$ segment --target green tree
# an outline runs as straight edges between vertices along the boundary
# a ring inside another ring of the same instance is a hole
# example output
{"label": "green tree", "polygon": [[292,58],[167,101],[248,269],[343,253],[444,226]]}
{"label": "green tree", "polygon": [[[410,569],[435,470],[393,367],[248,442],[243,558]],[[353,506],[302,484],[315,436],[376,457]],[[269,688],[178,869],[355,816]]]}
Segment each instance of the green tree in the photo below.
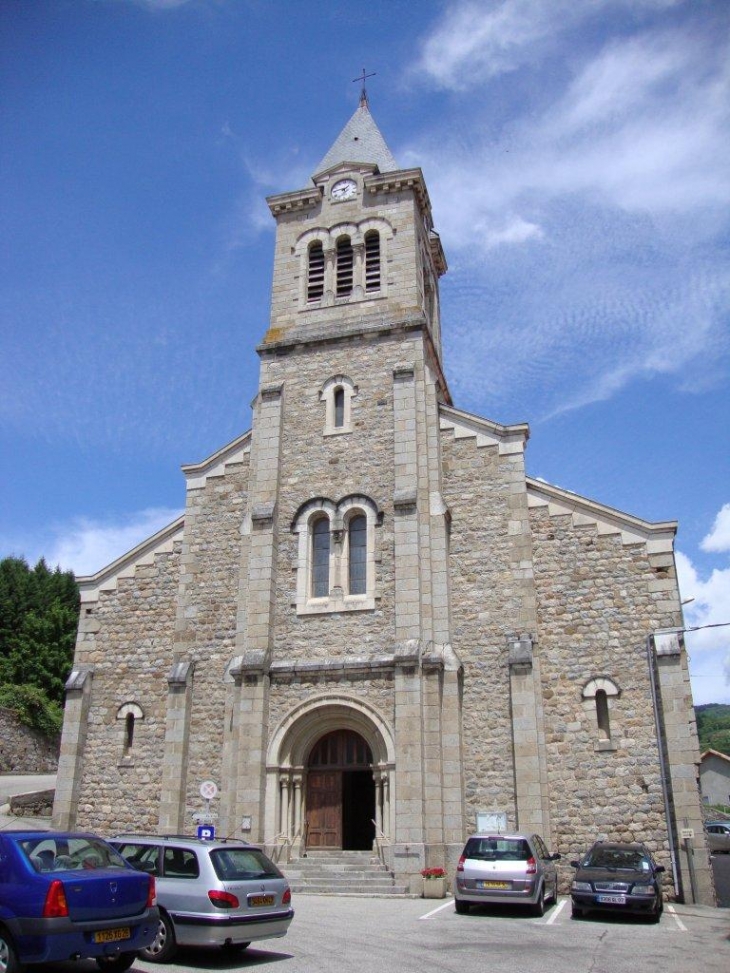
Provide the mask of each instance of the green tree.
{"label": "green tree", "polygon": [[700,748],[701,752],[712,749],[730,756],[730,705],[724,704],[705,704],[695,707]]}
{"label": "green tree", "polygon": [[[79,593],[73,573],[50,569],[42,558],[32,570],[23,558],[8,557],[0,561],[0,701],[0,705],[15,709],[25,721],[45,731],[59,722],[64,696],[64,685],[72,665],[79,610]],[[12,688],[24,687],[22,693],[13,693]]]}

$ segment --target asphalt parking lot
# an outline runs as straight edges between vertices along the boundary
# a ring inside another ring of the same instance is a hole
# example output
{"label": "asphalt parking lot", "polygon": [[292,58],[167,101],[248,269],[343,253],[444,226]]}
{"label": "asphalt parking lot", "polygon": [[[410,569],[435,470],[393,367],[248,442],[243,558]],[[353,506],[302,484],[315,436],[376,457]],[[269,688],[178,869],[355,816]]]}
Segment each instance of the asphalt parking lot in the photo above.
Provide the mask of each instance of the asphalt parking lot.
{"label": "asphalt parking lot", "polygon": [[[730,967],[730,911],[681,905],[666,907],[659,926],[626,917],[596,917],[579,921],[570,919],[570,903],[563,898],[539,920],[516,910],[493,910],[457,917],[451,899],[435,902],[431,900],[316,896],[300,894],[294,897],[295,917],[286,938],[262,942],[231,958],[219,950],[181,949],[173,963],[160,966],[138,961],[132,969],[145,973],[188,973],[192,970],[270,970],[277,973],[420,973],[432,969],[454,973],[482,973],[486,970],[510,973],[624,973],[641,969],[666,973],[726,973]],[[81,964],[64,964],[64,973],[81,972]],[[84,963],[84,973],[93,973],[97,967]]]}

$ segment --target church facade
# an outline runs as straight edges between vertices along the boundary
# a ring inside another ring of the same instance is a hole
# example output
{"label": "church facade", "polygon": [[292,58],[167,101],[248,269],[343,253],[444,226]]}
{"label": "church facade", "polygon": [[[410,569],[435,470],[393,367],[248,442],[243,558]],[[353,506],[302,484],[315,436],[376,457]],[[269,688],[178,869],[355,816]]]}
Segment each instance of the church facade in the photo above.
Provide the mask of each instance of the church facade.
{"label": "church facade", "polygon": [[[68,684],[53,825],[100,831],[145,830],[194,833],[196,812],[211,811],[218,833],[291,846],[294,856],[312,848],[363,849],[378,844],[395,874],[415,888],[422,867],[455,865],[466,835],[482,826],[539,833],[567,862],[599,837],[646,842],[666,866],[672,893],[711,903],[712,885],[702,834],[697,743],[686,655],[677,630],[682,620],[673,554],[675,523],[650,523],[528,477],[525,470],[526,424],[503,425],[456,408],[442,369],[439,279],[447,268],[421,170],[398,168],[364,98],[305,188],[268,198],[276,233],[270,325],[259,346],[260,380],[250,431],[197,464],[185,466],[186,504],[183,517],[92,577],[80,579],[82,607],[74,667]],[[219,792],[204,808],[199,786],[214,781]],[[693,854],[682,829],[693,829],[697,837]]]}

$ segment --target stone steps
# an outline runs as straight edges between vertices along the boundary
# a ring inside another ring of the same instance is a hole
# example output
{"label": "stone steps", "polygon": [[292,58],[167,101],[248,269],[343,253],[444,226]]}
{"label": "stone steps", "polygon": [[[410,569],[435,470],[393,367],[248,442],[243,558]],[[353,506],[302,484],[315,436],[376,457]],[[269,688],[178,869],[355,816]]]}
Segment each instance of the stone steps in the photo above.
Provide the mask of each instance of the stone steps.
{"label": "stone steps", "polygon": [[280,867],[288,879],[293,892],[317,894],[375,896],[403,896],[409,893],[406,886],[396,885],[393,876],[379,860],[368,851],[326,851],[312,850],[305,856],[286,863],[280,863]]}

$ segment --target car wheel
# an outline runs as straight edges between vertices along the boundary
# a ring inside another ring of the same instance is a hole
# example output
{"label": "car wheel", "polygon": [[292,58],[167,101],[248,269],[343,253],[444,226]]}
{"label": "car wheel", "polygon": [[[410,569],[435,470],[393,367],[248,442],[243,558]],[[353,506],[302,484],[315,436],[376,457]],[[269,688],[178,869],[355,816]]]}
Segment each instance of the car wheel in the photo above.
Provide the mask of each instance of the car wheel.
{"label": "car wheel", "polygon": [[585,911],[581,908],[573,903],[571,910],[571,917],[577,920],[582,919],[585,915]]}
{"label": "car wheel", "polygon": [[454,904],[456,913],[463,915],[470,913],[470,906],[468,902],[454,898]]}
{"label": "car wheel", "polygon": [[112,957],[99,957],[95,960],[98,966],[105,973],[123,973],[131,967],[137,958],[137,952],[125,952]]}
{"label": "car wheel", "polygon": [[538,898],[532,907],[532,914],[538,917],[542,917],[545,912],[545,887],[543,883],[540,887]]}
{"label": "car wheel", "polygon": [[18,960],[14,945],[8,934],[4,929],[0,928],[0,973],[20,973],[22,967]]}
{"label": "car wheel", "polygon": [[156,937],[150,945],[140,950],[140,956],[150,962],[165,962],[173,956],[177,947],[174,930],[171,920],[166,913],[160,911],[158,931]]}

